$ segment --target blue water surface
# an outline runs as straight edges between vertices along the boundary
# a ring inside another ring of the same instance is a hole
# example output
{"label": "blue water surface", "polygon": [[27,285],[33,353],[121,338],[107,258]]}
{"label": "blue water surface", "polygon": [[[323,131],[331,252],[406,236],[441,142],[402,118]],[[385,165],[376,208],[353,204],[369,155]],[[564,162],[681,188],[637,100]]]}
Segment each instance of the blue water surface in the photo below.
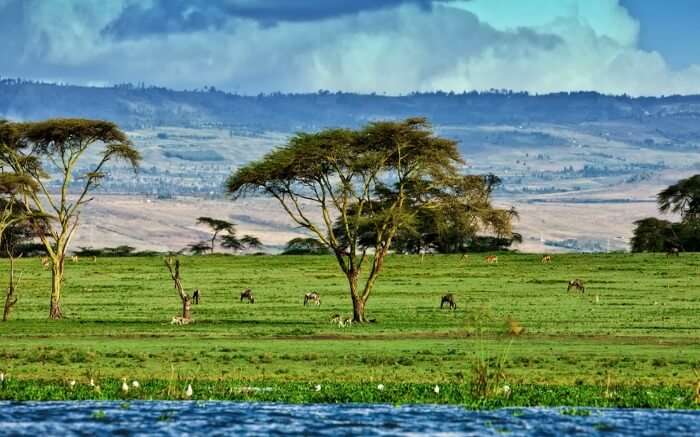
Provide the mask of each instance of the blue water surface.
{"label": "blue water surface", "polygon": [[598,435],[671,436],[700,435],[700,411],[612,409],[531,408],[472,411],[456,406],[422,405],[391,406],[387,405],[334,404],[294,405],[271,403],[205,402],[183,401],[137,401],[128,403],[96,401],[75,401],[71,402],[0,402],[0,436],[141,435],[319,435],[323,436],[408,435],[504,435],[515,436]]}

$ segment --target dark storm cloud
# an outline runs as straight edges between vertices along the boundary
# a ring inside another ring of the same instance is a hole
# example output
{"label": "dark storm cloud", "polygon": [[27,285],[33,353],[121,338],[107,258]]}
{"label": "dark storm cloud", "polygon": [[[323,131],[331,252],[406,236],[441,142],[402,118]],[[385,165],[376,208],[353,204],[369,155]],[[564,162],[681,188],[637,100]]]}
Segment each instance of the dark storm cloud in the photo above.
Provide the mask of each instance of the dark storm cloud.
{"label": "dark storm cloud", "polygon": [[[119,39],[129,39],[149,35],[173,33],[187,33],[211,28],[220,29],[230,18],[251,19],[265,26],[271,26],[281,22],[310,22],[359,13],[365,11],[373,11],[396,7],[405,4],[412,4],[426,10],[431,8],[433,0],[249,0],[154,0],[151,5],[145,6],[139,1],[130,3],[125,6],[120,15],[103,29],[103,34]],[[437,0],[447,2],[452,0]]]}

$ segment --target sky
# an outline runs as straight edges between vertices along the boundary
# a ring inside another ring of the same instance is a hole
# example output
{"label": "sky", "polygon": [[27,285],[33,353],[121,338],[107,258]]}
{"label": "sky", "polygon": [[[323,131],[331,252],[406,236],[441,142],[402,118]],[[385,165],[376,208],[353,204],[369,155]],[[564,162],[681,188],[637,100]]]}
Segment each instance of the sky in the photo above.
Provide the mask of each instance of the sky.
{"label": "sky", "polygon": [[205,86],[245,94],[326,90],[399,95],[415,91],[457,91],[508,89],[540,93],[580,90],[592,90],[610,94],[659,95],[700,93],[700,0],[0,0],[0,76],[99,86],[131,82],[181,89],[201,89]]}

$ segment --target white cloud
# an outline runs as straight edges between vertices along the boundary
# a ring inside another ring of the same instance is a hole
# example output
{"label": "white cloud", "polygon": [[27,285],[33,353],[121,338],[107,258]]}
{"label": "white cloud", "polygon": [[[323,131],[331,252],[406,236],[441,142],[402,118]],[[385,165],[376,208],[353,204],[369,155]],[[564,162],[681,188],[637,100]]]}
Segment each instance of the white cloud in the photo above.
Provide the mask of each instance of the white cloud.
{"label": "white cloud", "polygon": [[[615,0],[474,0],[467,2],[436,3],[431,10],[409,3],[397,8],[373,10],[314,21],[288,21],[265,27],[250,19],[228,19],[223,25],[199,31],[150,35],[119,41],[100,33],[123,10],[118,2],[78,1],[62,3],[25,0],[26,9],[32,11],[18,35],[25,41],[6,48],[14,57],[0,64],[0,75],[49,78],[59,81],[86,83],[144,82],[178,88],[196,88],[206,85],[249,93],[280,91],[312,91],[323,89],[399,94],[417,90],[461,90],[500,88],[541,92],[582,89],[639,95],[700,92],[700,65],[674,72],[659,53],[642,51],[637,45],[639,25]],[[0,53],[8,31],[0,31]],[[0,0],[0,12],[9,2]]]}

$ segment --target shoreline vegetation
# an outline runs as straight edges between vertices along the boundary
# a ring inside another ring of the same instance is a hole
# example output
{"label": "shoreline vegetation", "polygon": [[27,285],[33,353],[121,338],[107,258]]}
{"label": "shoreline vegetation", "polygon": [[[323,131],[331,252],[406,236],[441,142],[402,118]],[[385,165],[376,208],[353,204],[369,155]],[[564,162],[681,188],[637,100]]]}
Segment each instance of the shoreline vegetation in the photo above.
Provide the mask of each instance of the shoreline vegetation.
{"label": "shoreline vegetation", "polygon": [[[155,380],[139,381],[139,388],[134,388],[129,380],[129,392],[122,391],[123,380],[107,379],[98,381],[97,388],[86,382],[29,380],[11,379],[0,385],[0,401],[75,401],[94,400],[117,401],[154,400],[172,401],[176,400],[258,402],[271,402],[295,404],[326,403],[438,404],[461,405],[471,409],[486,409],[516,407],[649,408],[660,409],[700,409],[695,387],[648,385],[595,385],[585,384],[576,386],[532,384],[520,384],[504,386],[488,397],[476,396],[472,384],[451,384],[405,383],[383,384],[374,382],[352,383],[322,382],[315,384],[305,382],[223,381],[181,381]],[[187,386],[193,387],[191,396],[187,395]]]}
{"label": "shoreline vegetation", "polygon": [[[531,406],[670,408],[697,408],[700,400],[700,348],[696,348],[700,289],[695,285],[700,269],[700,254],[685,253],[671,257],[664,254],[554,254],[546,264],[538,254],[498,253],[498,264],[487,264],[485,254],[455,255],[387,255],[387,272],[376,284],[380,292],[366,310],[377,323],[343,326],[331,322],[334,315],[351,316],[352,310],[345,283],[331,256],[240,256],[210,255],[181,257],[182,283],[186,290],[201,289],[201,304],[192,305],[192,325],[171,325],[171,318],[181,313],[181,304],[161,257],[98,258],[66,263],[65,318],[59,322],[47,320],[45,296],[51,273],[37,257],[16,259],[16,271],[24,276],[18,291],[19,300],[10,320],[0,324],[0,370],[5,378],[0,387],[1,400],[170,399],[265,401],[297,403],[335,402],[384,403],[450,403],[476,408]],[[312,289],[321,294],[322,305],[303,306],[303,296]],[[444,293],[453,293],[458,309],[439,308]],[[254,304],[239,301],[240,292],[251,287],[257,299]],[[568,282],[579,277],[585,284],[585,292],[567,289]],[[185,396],[190,383],[194,394]],[[89,385],[91,377],[100,391]]]}

